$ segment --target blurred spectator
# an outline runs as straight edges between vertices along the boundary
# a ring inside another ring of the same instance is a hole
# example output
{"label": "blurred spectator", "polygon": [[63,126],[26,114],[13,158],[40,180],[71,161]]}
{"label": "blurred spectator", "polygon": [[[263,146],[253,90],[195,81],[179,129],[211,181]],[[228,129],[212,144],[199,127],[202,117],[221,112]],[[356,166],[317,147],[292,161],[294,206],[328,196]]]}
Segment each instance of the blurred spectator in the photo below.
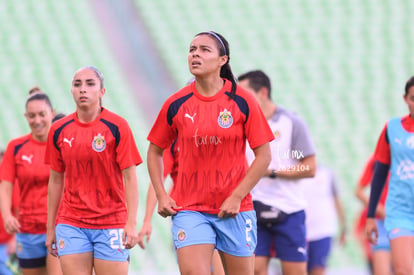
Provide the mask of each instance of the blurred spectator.
{"label": "blurred spectator", "polygon": [[307,267],[309,275],[321,275],[326,274],[326,269],[332,246],[332,241],[336,238],[336,234],[339,233],[339,243],[344,246],[346,237],[346,223],[342,204],[339,195],[336,178],[332,170],[326,166],[318,164],[315,177],[303,179],[302,183],[304,187],[304,192],[307,203],[306,210],[306,227],[308,246],[308,256]]}

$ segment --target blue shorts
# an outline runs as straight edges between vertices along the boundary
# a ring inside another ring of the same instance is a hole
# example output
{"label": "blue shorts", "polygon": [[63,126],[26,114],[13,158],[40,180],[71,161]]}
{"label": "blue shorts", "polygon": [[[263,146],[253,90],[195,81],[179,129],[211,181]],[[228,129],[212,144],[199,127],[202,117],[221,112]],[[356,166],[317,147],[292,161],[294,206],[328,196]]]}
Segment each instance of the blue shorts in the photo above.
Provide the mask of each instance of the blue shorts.
{"label": "blue shorts", "polygon": [[376,221],[378,230],[378,235],[377,244],[371,246],[373,251],[384,250],[390,251],[390,244],[388,234],[384,226],[384,221],[382,220],[377,219]]}
{"label": "blue shorts", "polygon": [[129,250],[124,247],[122,240],[123,229],[90,229],[80,228],[64,224],[58,224],[56,227],[56,244],[58,251],[58,255],[61,256],[72,254],[76,254],[89,252],[93,252],[94,258],[111,261],[118,261],[122,262],[129,261]]}
{"label": "blue shorts", "polygon": [[388,236],[389,240],[392,240],[399,237],[410,236],[414,236],[414,231],[412,230],[401,228],[396,228],[388,232]]}
{"label": "blue shorts", "polygon": [[173,241],[176,249],[191,245],[202,244],[214,244],[217,250],[222,251],[233,256],[246,257],[252,256],[256,246],[257,240],[256,216],[255,211],[240,212],[235,218],[220,218],[216,215],[203,213],[195,211],[180,211],[172,217],[172,229]]}
{"label": "blue shorts", "polygon": [[16,254],[19,260],[19,264],[21,268],[35,268],[42,267],[46,266],[46,257],[48,253],[47,247],[45,246],[46,238],[46,234],[38,234],[16,233]]}
{"label": "blue shorts", "polygon": [[13,275],[13,274],[7,266],[7,261],[9,260],[9,256],[7,253],[7,245],[5,244],[0,244],[0,274],[5,275]]}
{"label": "blue shorts", "polygon": [[302,262],[307,262],[305,215],[305,211],[304,210],[287,215],[286,220],[281,223],[266,225],[268,224],[257,224],[257,239],[256,256],[261,256],[272,257],[272,248],[274,248],[276,253],[276,257],[283,261]]}
{"label": "blue shorts", "polygon": [[311,241],[308,242],[308,255],[307,266],[308,272],[317,267],[324,267],[325,269],[327,262],[331,246],[332,237],[327,237],[319,240]]}

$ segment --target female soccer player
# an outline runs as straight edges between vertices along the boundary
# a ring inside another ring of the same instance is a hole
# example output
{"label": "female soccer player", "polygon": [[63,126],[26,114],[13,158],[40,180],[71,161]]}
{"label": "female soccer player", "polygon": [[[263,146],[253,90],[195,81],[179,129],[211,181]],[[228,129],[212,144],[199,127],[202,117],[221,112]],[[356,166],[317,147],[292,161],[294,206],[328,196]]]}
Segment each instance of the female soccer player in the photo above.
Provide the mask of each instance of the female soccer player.
{"label": "female soccer player", "polygon": [[[142,226],[138,234],[138,243],[141,248],[145,250],[145,244],[144,239],[148,244],[152,231],[152,227],[151,222],[154,210],[157,203],[156,195],[153,187],[151,183],[149,184],[146,200],[146,207],[145,214]],[[164,151],[163,157],[164,177],[170,176],[174,185],[175,180],[176,181],[178,169],[178,159],[179,149],[177,143],[173,142],[169,149]],[[211,268],[211,275],[224,275],[224,271],[220,257],[216,249],[213,254]]]}
{"label": "female soccer player", "polygon": [[393,270],[394,274],[413,274],[414,254],[414,186],[413,182],[414,176],[414,95],[414,77],[412,77],[406,82],[405,89],[404,100],[408,106],[409,114],[405,116],[391,119],[386,124],[379,138],[375,153],[375,167],[371,187],[366,226],[366,233],[369,241],[376,244],[378,236],[378,229],[375,218],[376,208],[387,178],[388,172],[390,172],[390,177],[388,185],[388,192],[386,200],[385,215],[385,229],[387,230],[391,248],[391,255]]}
{"label": "female soccer player", "polygon": [[[20,267],[24,275],[61,274],[60,266],[57,259],[48,255],[45,245],[46,237],[47,205],[47,194],[50,166],[44,163],[47,136],[55,113],[47,95],[42,92],[38,92],[30,95],[27,100],[25,116],[31,129],[31,133],[12,140],[8,144],[0,170],[0,202],[2,215],[6,231],[11,234],[17,232],[16,237],[17,247],[16,251]],[[12,204],[13,186],[16,182],[19,186],[20,194],[18,219],[12,212]]]}
{"label": "female soccer player", "polygon": [[52,126],[48,138],[46,152],[46,162],[51,164],[49,187],[47,234],[46,244],[51,254],[58,255],[65,275],[91,275],[93,267],[97,275],[108,274],[128,275],[129,249],[135,246],[137,239],[136,222],[138,202],[138,188],[136,174],[136,166],[142,162],[130,128],[126,120],[102,107],[101,100],[105,92],[103,75],[96,67],[81,67],[73,77],[71,90],[76,106],[76,111],[55,122]]}
{"label": "female soccer player", "polygon": [[378,231],[378,239],[375,245],[370,244],[365,233],[366,219],[368,208],[369,197],[364,193],[365,189],[371,185],[372,177],[374,172],[375,156],[372,154],[366,164],[361,175],[355,190],[356,197],[363,203],[364,207],[363,212],[362,210],[356,225],[355,232],[358,240],[363,248],[365,254],[373,275],[388,275],[392,274],[391,267],[391,261],[390,244],[387,233],[384,227],[385,207],[385,203],[387,195],[388,186],[387,182],[382,194],[376,211],[376,220]]}
{"label": "female soccer player", "polygon": [[[253,254],[256,244],[256,218],[251,199],[250,191],[265,172],[271,158],[269,145],[269,141],[273,139],[273,135],[254,97],[236,85],[229,63],[230,52],[228,42],[220,34],[211,31],[197,34],[193,39],[189,47],[188,60],[189,71],[195,76],[195,81],[174,94],[165,102],[149,135],[148,166],[151,179],[158,201],[158,212],[162,217],[172,216],[172,232],[181,274],[210,274],[211,260],[215,247],[219,251],[226,274],[253,274]],[[178,174],[170,196],[163,186],[163,175],[162,158],[163,152],[176,138],[180,146]],[[249,168],[245,156],[246,138],[256,155],[256,159]]]}

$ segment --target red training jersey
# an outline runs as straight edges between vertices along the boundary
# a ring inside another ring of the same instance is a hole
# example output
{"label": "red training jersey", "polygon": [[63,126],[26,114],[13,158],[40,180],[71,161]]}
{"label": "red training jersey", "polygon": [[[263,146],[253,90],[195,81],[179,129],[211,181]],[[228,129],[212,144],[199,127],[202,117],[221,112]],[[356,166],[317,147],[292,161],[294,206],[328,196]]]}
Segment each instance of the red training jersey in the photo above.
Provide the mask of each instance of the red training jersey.
{"label": "red training jersey", "polygon": [[[14,184],[19,184],[18,189],[20,193],[19,206],[19,215],[18,219],[21,226],[21,233],[42,234],[46,233],[48,180],[49,180],[50,166],[44,163],[46,146],[46,142],[41,142],[34,140],[30,133],[27,135],[11,140],[6,149],[3,160],[1,164],[0,180],[8,181]],[[13,194],[17,190],[14,187]]]}
{"label": "red training jersey", "polygon": [[[390,148],[388,138],[386,133],[387,131],[387,123],[384,127],[378,140],[375,152],[375,159],[380,162],[388,165],[391,163]],[[403,117],[402,116],[401,121],[402,126],[406,131],[410,132],[414,132],[414,119],[409,116],[411,115],[407,115]]]}
{"label": "red training jersey", "polygon": [[57,121],[52,125],[48,138],[46,152],[46,162],[51,164],[51,169],[64,174],[64,192],[57,219],[57,223],[64,223],[83,228],[120,228],[126,224],[127,214],[124,185],[122,173],[123,169],[140,164],[142,160],[137,148],[130,128],[126,120],[102,107],[102,112],[93,122],[83,123],[78,120],[76,113],[71,114]]}
{"label": "red training jersey", "polygon": [[[176,138],[180,148],[178,159],[178,175],[172,190],[171,196],[183,210],[191,210],[214,214],[218,214],[221,205],[243,179],[248,168],[248,164],[245,155],[247,140],[253,149],[274,139],[273,134],[254,96],[237,85],[236,95],[231,95],[231,81],[225,80],[224,86],[215,96],[205,97],[198,93],[195,87],[195,83],[190,84],[168,98],[164,104],[148,136],[148,140],[159,147],[167,149]],[[249,193],[241,202],[240,211],[253,210],[251,196]]]}

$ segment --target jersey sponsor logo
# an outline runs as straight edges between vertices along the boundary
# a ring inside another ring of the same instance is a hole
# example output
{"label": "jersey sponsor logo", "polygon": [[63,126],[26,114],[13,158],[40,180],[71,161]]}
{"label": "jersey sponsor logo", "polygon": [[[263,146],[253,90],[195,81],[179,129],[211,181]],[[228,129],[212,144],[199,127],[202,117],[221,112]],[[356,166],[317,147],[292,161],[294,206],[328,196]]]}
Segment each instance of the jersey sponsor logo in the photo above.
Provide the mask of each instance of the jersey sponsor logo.
{"label": "jersey sponsor logo", "polygon": [[233,117],[231,116],[231,112],[226,109],[223,110],[225,111],[221,111],[218,117],[218,123],[220,127],[225,128],[229,128],[233,123]]}
{"label": "jersey sponsor logo", "polygon": [[26,161],[30,164],[32,164],[32,161],[33,155],[28,156],[26,155],[22,155],[22,158],[20,158],[24,161]]}
{"label": "jersey sponsor logo", "polygon": [[182,229],[180,229],[177,235],[178,240],[180,241],[184,241],[186,238],[186,234],[184,230]]}
{"label": "jersey sponsor logo", "polygon": [[74,140],[73,136],[70,140],[66,138],[63,139],[63,143],[64,142],[68,143],[71,148],[72,146],[72,141]]}
{"label": "jersey sponsor logo", "polygon": [[188,118],[191,119],[192,123],[194,123],[194,118],[196,115],[196,113],[195,113],[191,116],[187,113],[185,113],[184,118]]}
{"label": "jersey sponsor logo", "polygon": [[412,179],[414,178],[414,163],[410,160],[404,160],[400,162],[396,170],[396,174],[401,180]]}
{"label": "jersey sponsor logo", "polygon": [[406,144],[408,148],[413,149],[414,147],[414,136],[410,136],[406,141]]}
{"label": "jersey sponsor logo", "polygon": [[215,136],[211,136],[207,135],[203,136],[198,135],[198,127],[195,131],[193,138],[194,138],[195,146],[198,147],[204,145],[214,145],[216,146],[223,143],[222,142],[221,137]]}
{"label": "jersey sponsor logo", "polygon": [[103,152],[106,147],[106,142],[103,136],[99,133],[96,137],[95,135],[93,142],[92,140],[92,148],[97,152]]}

